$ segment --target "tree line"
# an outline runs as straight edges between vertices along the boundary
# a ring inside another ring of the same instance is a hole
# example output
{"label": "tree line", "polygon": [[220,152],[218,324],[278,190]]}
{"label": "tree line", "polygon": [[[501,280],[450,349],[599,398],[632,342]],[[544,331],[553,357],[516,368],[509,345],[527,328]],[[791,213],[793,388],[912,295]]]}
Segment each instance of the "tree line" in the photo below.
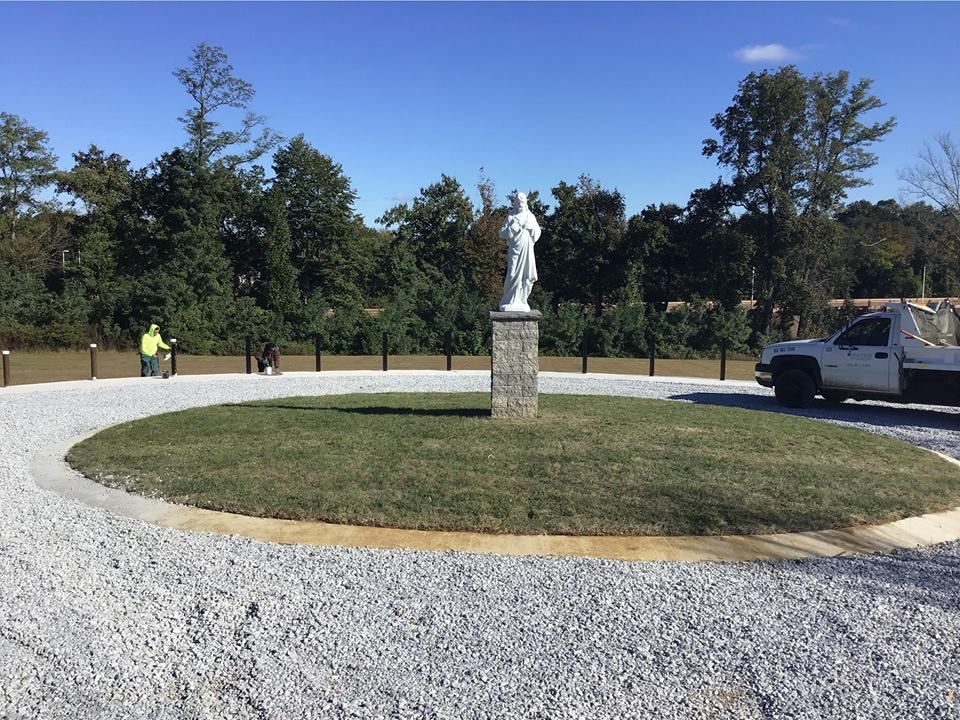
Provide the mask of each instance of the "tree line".
{"label": "tree line", "polygon": [[[191,100],[181,118],[186,141],[139,169],[118,154],[92,145],[73,154],[73,167],[60,172],[46,134],[15,114],[0,112],[0,343],[15,347],[72,347],[91,342],[130,348],[150,321],[174,333],[188,353],[235,352],[246,333],[294,346],[317,338],[332,352],[377,352],[381,332],[389,332],[394,352],[436,352],[450,330],[458,353],[483,353],[489,348],[488,310],[494,308],[501,292],[506,247],[497,235],[508,205],[480,169],[475,207],[460,180],[443,174],[409,203],[390,208],[372,228],[355,212],[356,191],[341,165],[299,135],[284,139],[253,111],[254,88],[236,75],[223,49],[201,43],[175,75]],[[685,356],[714,352],[721,342],[744,353],[793,329],[806,336],[828,331],[838,320],[826,303],[833,297],[957,296],[960,205],[956,192],[960,153],[949,136],[943,136],[900,176],[918,201],[846,202],[847,191],[865,184],[863,173],[878,162],[873,147],[896,126],[893,118],[872,119],[882,105],[866,79],[853,82],[846,71],[808,76],[789,66],[745,76],[728,107],[715,115],[701,152],[717,161],[720,179],[692,193],[686,204],[652,203],[628,218],[624,195],[587,175],[554,186],[549,199],[529,191],[528,203],[544,230],[536,252],[540,276],[530,303],[544,312],[541,330],[544,352],[576,354],[584,332],[598,355],[641,355],[653,340],[664,353]],[[227,127],[228,108],[242,111],[242,119]],[[666,313],[668,301],[689,302],[684,310]],[[753,310],[740,308],[746,298],[756,300]]]}

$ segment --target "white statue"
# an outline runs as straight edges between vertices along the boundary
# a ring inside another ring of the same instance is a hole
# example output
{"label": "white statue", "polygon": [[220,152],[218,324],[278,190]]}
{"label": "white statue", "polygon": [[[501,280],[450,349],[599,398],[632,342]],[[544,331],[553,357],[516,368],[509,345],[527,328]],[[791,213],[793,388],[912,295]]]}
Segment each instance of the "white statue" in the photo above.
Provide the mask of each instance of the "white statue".
{"label": "white statue", "polygon": [[513,203],[512,212],[508,214],[499,234],[500,238],[507,241],[508,247],[507,264],[503,295],[498,308],[502,311],[530,311],[527,301],[534,283],[538,279],[534,253],[534,246],[541,234],[541,229],[535,217],[528,209],[526,194],[515,191],[511,196]]}

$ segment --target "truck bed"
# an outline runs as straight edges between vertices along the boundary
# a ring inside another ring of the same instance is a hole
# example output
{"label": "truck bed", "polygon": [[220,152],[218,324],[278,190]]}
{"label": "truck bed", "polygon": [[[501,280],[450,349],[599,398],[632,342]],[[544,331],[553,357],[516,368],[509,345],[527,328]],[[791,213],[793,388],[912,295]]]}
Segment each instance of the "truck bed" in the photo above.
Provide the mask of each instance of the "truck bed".
{"label": "truck bed", "polygon": [[903,365],[904,369],[915,369],[920,370],[924,369],[960,372],[960,347],[912,347],[904,349],[904,356]]}

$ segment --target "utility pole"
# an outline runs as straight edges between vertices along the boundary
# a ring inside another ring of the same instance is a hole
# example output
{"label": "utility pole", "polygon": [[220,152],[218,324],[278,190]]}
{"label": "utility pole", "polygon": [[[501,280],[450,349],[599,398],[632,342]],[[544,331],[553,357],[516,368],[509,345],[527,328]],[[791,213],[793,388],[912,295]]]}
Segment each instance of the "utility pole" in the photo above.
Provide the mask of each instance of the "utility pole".
{"label": "utility pole", "polygon": [[921,303],[925,302],[925,292],[926,270],[926,265],[924,265],[922,274]]}
{"label": "utility pole", "polygon": [[755,266],[751,266],[751,285],[750,306],[752,310],[754,306],[754,297],[755,275]]}

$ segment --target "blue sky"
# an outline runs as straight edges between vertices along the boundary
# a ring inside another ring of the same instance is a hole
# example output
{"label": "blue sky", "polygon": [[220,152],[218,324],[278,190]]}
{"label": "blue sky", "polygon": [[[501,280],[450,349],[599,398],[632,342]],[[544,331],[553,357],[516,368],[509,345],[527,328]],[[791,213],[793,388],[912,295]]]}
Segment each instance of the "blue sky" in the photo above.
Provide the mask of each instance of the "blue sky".
{"label": "blue sky", "polygon": [[875,183],[850,195],[876,200],[900,195],[897,173],[935,133],[960,130],[956,37],[960,14],[959,3],[501,3],[141,3],[0,3],[6,57],[20,60],[19,72],[5,72],[0,94],[0,110],[16,114],[47,133],[64,169],[70,166],[72,153],[94,143],[141,166],[185,140],[177,118],[190,103],[171,71],[185,62],[199,40],[224,47],[238,75],[258,90],[252,109],[267,116],[271,126],[289,137],[299,133],[342,165],[358,193],[357,208],[371,224],[386,208],[410,198],[444,172],[457,178],[473,195],[482,165],[502,196],[514,187],[539,190],[548,201],[551,187],[585,173],[625,194],[630,214],[653,202],[686,202],[692,190],[712,182],[721,171],[700,153],[702,139],[712,135],[709,119],[728,105],[746,73],[791,62],[808,74],[848,69],[854,78],[872,77],[875,93],[887,104],[873,119],[896,115],[899,126],[876,149],[881,161],[867,176]]}

